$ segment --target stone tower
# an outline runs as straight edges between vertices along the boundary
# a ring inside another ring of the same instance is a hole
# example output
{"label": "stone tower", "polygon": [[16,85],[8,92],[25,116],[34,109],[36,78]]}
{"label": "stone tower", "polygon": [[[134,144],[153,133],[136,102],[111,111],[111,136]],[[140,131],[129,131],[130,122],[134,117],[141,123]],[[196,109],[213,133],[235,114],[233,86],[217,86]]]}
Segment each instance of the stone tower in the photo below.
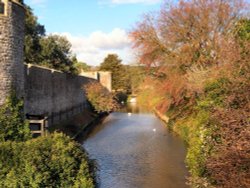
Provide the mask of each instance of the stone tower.
{"label": "stone tower", "polygon": [[0,0],[0,106],[4,103],[6,98],[12,90],[16,92],[18,98],[24,98],[24,63],[23,65],[24,47],[25,11],[24,6],[18,2],[20,1],[14,0]]}

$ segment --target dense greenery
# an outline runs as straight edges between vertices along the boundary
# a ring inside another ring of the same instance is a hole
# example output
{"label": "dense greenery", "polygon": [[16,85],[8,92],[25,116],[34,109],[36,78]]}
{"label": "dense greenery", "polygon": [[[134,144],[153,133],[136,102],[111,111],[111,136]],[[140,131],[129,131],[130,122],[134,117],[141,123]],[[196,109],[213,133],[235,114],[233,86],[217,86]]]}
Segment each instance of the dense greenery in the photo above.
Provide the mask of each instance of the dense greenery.
{"label": "dense greenery", "polygon": [[44,187],[57,187],[59,188],[64,187],[87,188],[94,187],[92,178],[90,175],[89,168],[87,162],[87,157],[80,146],[64,135],[56,133],[47,137],[42,137],[24,142],[0,142],[0,187],[29,187],[33,188]]}
{"label": "dense greenery", "polygon": [[63,71],[63,72],[72,73],[77,73],[76,67],[74,65],[77,61],[75,57],[74,58],[75,61],[72,61],[71,52],[70,53],[71,46],[70,42],[64,37],[57,35],[48,35],[50,36],[43,37],[40,41],[41,49],[42,49],[40,54],[42,58],[40,64],[47,67],[52,68]]}
{"label": "dense greenery", "polygon": [[79,73],[84,72],[90,71],[91,70],[91,66],[90,66],[83,62],[78,62],[77,58],[75,57],[72,58],[72,59],[74,66],[77,70]]}
{"label": "dense greenery", "polygon": [[83,150],[81,146],[69,138],[61,134],[54,134],[36,139],[31,139],[31,135],[28,123],[24,120],[23,107],[22,101],[18,100],[13,92],[7,99],[5,104],[0,107],[0,187],[70,187],[89,188],[94,187],[93,182],[93,178],[89,171],[87,155]]}
{"label": "dense greenery", "polygon": [[17,99],[16,95],[13,92],[6,100],[5,104],[0,107],[0,142],[11,141],[24,141],[32,137],[30,132],[28,123],[24,120],[23,107],[23,103],[22,101]]}
{"label": "dense greenery", "polygon": [[135,48],[139,50],[139,56],[142,64],[153,67],[153,74],[148,74],[140,88],[138,101],[164,114],[169,117],[169,127],[179,134],[188,143],[188,150],[186,159],[191,175],[190,182],[193,187],[249,187],[249,146],[248,140],[250,135],[249,116],[250,62],[249,19],[242,14],[246,13],[248,4],[242,0],[219,1],[215,0],[184,0],[170,6],[164,5],[159,14],[148,14],[144,18],[131,33]]}
{"label": "dense greenery", "polygon": [[118,90],[128,91],[128,78],[126,72],[125,66],[121,63],[122,61],[123,60],[119,59],[118,55],[114,54],[109,54],[104,60],[101,64],[99,69],[101,70],[99,71],[110,71],[112,74],[112,89],[117,91]]}
{"label": "dense greenery", "polygon": [[36,64],[47,67],[59,70],[68,73],[78,74],[82,69],[84,65],[80,66],[81,62],[78,62],[77,58],[72,54],[71,49],[71,45],[69,41],[65,37],[57,35],[53,35],[45,36],[45,27],[37,22],[37,17],[33,13],[31,8],[26,5],[25,34],[25,62],[27,63]]}
{"label": "dense greenery", "polygon": [[100,112],[109,112],[114,110],[117,109],[118,105],[115,99],[114,100],[114,95],[110,92],[98,82],[92,82],[94,83],[90,83],[84,86],[84,89],[86,93],[87,98],[90,103],[93,107],[95,111]]}
{"label": "dense greenery", "polygon": [[18,0],[19,3],[23,4],[23,0]]}
{"label": "dense greenery", "polygon": [[25,40],[24,59],[26,63],[29,63],[36,64],[40,62],[42,58],[41,55],[42,45],[41,47],[40,41],[43,36],[45,36],[45,30],[44,26],[38,23],[37,18],[33,13],[31,8],[29,6],[25,6],[26,10],[25,27]]}
{"label": "dense greenery", "polygon": [[132,93],[132,94],[137,92],[141,83],[142,83],[147,73],[146,68],[143,66],[137,65],[137,64],[135,65],[127,65],[125,66],[126,70],[127,82],[128,93]]}

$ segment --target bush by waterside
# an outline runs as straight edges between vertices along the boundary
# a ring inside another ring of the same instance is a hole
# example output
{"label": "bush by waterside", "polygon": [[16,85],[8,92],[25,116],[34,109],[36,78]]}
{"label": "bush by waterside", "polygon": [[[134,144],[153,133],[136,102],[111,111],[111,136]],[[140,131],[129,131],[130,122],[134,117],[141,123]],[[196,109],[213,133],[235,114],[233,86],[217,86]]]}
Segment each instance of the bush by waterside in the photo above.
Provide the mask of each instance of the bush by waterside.
{"label": "bush by waterside", "polygon": [[87,98],[90,103],[96,112],[100,113],[101,112],[109,112],[114,110],[118,108],[118,104],[115,99],[115,96],[99,83],[93,82],[86,85],[85,85],[83,89],[85,90]]}
{"label": "bush by waterside", "polygon": [[73,141],[68,137],[60,133],[56,133],[45,137],[41,137],[24,142],[6,142],[0,143],[0,187],[61,187],[89,188],[94,187],[93,178],[88,165],[88,157],[80,145]]}

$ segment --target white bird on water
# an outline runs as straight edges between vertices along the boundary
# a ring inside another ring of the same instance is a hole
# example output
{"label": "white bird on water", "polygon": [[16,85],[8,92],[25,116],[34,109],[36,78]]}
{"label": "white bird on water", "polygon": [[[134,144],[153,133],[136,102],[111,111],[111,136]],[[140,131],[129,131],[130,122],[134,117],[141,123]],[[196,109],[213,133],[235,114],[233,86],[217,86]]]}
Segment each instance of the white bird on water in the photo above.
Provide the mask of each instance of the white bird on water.
{"label": "white bird on water", "polygon": [[128,115],[129,116],[131,116],[133,114],[129,112]]}

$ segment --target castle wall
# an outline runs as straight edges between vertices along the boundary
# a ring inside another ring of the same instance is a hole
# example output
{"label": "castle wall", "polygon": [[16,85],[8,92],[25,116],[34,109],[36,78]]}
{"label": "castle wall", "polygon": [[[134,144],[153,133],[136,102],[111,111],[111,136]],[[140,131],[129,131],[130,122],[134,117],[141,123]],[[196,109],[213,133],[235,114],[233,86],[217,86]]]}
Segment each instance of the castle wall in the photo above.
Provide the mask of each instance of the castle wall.
{"label": "castle wall", "polygon": [[99,82],[111,92],[112,90],[112,73],[107,71],[100,71],[98,72],[99,76]]}
{"label": "castle wall", "polygon": [[47,116],[49,119],[49,124],[53,124],[58,123],[79,113],[85,108],[88,108],[86,97],[82,88],[86,84],[90,82],[96,82],[100,81],[103,85],[107,84],[107,89],[111,88],[108,81],[108,77],[110,78],[110,83],[111,85],[111,76],[106,75],[108,73],[103,73],[105,77],[102,78],[102,73],[98,74],[95,79],[82,76],[75,76],[57,71],[33,65],[23,65],[24,47],[25,23],[25,10],[23,6],[14,0],[2,0],[4,3],[4,10],[3,14],[0,14],[0,106],[4,104],[5,100],[12,90],[16,93],[18,98],[24,99],[24,110],[26,114]]}
{"label": "castle wall", "polygon": [[88,107],[86,97],[83,90],[83,85],[84,85],[90,82],[97,82],[97,80],[89,78],[82,76],[75,76],[50,69],[45,68],[33,65],[25,65],[25,89],[26,93],[25,106],[25,113],[33,115],[44,115],[49,117],[50,123],[56,123],[73,116],[74,115],[80,113],[83,109]]}
{"label": "castle wall", "polygon": [[0,68],[1,66],[0,73],[0,106],[4,103],[11,90],[14,90],[19,98],[23,98],[24,94],[24,72],[23,57],[24,35],[24,30],[25,12],[24,8],[20,4],[7,0],[5,0],[5,10],[4,14],[0,14],[0,45],[1,43],[0,52]]}
{"label": "castle wall", "polygon": [[112,73],[108,71],[90,71],[86,72],[81,72],[80,75],[91,78],[98,80],[99,82],[111,92],[112,90]]}

